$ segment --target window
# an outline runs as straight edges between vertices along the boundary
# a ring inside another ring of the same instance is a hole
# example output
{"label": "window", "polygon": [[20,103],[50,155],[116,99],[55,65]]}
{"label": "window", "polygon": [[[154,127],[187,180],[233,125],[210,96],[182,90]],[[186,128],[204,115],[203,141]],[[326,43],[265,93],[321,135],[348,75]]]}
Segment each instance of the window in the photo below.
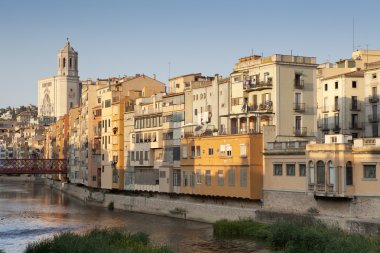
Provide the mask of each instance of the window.
{"label": "window", "polygon": [[104,154],[102,154],[102,161],[104,161]]}
{"label": "window", "polygon": [[352,81],[352,88],[357,88],[357,81]]}
{"label": "window", "polygon": [[208,155],[211,156],[213,155],[213,148],[209,148],[208,151]]}
{"label": "window", "polygon": [[198,169],[196,171],[196,182],[197,184],[201,184],[201,171],[202,170]]}
{"label": "window", "polygon": [[286,164],[286,170],[287,176],[295,176],[295,164]]}
{"label": "window", "polygon": [[274,175],[277,176],[282,176],[282,164],[275,164],[273,165],[274,171]]}
{"label": "window", "polygon": [[111,106],[111,100],[109,99],[107,100],[105,100],[105,108],[107,108]]}
{"label": "window", "polygon": [[196,146],[196,156],[199,157],[201,156],[201,150],[200,146]]}
{"label": "window", "polygon": [[195,146],[191,146],[191,158],[194,158],[195,156]]}
{"label": "window", "polygon": [[372,76],[373,79],[376,79],[377,78],[377,74],[375,73],[373,73]]}
{"label": "window", "polygon": [[303,176],[302,177],[306,176],[306,164],[299,164],[299,176]]}
{"label": "window", "polygon": [[327,91],[328,89],[328,84],[325,84],[324,86],[324,90]]}
{"label": "window", "polygon": [[367,179],[375,179],[376,177],[376,165],[374,164],[372,165],[363,165],[364,171],[364,178]]}
{"label": "window", "polygon": [[183,174],[183,182],[185,187],[188,186],[188,176],[186,171],[184,171]]}
{"label": "window", "polygon": [[173,171],[173,186],[181,186],[181,172],[179,171]]}
{"label": "window", "polygon": [[228,171],[228,186],[233,187],[235,186],[235,172],[233,168],[230,168]]}
{"label": "window", "polygon": [[346,185],[353,185],[353,171],[352,164],[351,162],[347,162],[346,167]]}
{"label": "window", "polygon": [[313,161],[310,161],[309,164],[309,168],[310,180],[309,180],[311,184],[314,184],[314,180],[315,182],[314,178],[315,174],[314,169],[314,165]]}
{"label": "window", "polygon": [[224,171],[222,170],[218,170],[217,173],[218,186],[224,186]]}
{"label": "window", "polygon": [[232,146],[228,145],[226,145],[226,153],[228,157],[231,157],[232,155]]}
{"label": "window", "polygon": [[187,145],[182,145],[182,158],[186,159],[187,157]]}
{"label": "window", "polygon": [[205,182],[206,186],[211,186],[211,172],[210,170],[206,170],[205,173]]}
{"label": "window", "polygon": [[190,186],[193,187],[194,187],[194,172],[191,172],[189,176],[190,178]]}
{"label": "window", "polygon": [[338,82],[335,82],[335,89],[338,89]]}
{"label": "window", "polygon": [[145,161],[148,161],[149,159],[149,151],[145,151]]}
{"label": "window", "polygon": [[194,115],[197,116],[198,115],[197,110],[198,109],[194,109]]}
{"label": "window", "polygon": [[240,157],[247,157],[247,145],[245,144],[240,144]]}
{"label": "window", "polygon": [[247,187],[247,168],[241,168],[240,171],[240,186],[243,187]]}

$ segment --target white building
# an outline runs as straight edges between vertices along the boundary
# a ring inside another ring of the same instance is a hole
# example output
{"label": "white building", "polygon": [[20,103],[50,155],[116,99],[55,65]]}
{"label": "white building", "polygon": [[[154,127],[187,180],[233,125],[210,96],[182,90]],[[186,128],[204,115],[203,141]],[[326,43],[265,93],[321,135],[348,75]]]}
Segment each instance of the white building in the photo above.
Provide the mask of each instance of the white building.
{"label": "white building", "polygon": [[58,52],[58,67],[57,76],[54,76],[38,80],[38,114],[40,117],[44,116],[57,118],[68,113],[69,109],[79,105],[80,93],[80,89],[78,71],[78,54],[71,46],[68,40],[65,47]]}

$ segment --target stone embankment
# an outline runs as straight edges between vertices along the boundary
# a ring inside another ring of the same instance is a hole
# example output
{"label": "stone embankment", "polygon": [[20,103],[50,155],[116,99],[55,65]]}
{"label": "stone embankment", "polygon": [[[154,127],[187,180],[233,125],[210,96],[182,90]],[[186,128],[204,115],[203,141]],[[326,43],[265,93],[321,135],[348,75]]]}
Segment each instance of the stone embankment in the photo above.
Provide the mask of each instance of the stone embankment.
{"label": "stone embankment", "polygon": [[158,215],[180,218],[211,223],[221,219],[235,220],[240,219],[250,218],[260,222],[270,223],[279,220],[292,221],[309,219],[318,220],[333,226],[337,226],[347,231],[365,234],[378,234],[380,231],[380,220],[374,219],[362,219],[346,217],[334,216],[330,216],[308,213],[293,213],[263,208],[259,202],[254,202],[247,200],[216,199],[212,198],[209,199],[190,196],[183,196],[172,194],[146,193],[137,193],[123,192],[113,193],[109,191],[98,190],[59,181],[29,177],[0,177],[0,182],[19,181],[25,181],[38,183],[42,183],[52,188],[63,192],[82,201],[88,205],[97,206],[106,208],[113,201],[115,209]]}

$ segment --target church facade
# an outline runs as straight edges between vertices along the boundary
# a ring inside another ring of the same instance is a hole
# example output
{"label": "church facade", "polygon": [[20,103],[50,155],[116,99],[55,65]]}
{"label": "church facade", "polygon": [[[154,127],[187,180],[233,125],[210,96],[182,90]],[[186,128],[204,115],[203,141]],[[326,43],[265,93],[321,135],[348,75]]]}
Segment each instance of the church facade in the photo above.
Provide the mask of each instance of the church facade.
{"label": "church facade", "polygon": [[60,117],[68,113],[69,109],[79,105],[80,97],[80,85],[78,73],[78,54],[71,46],[69,41],[67,41],[65,47],[59,51],[57,59],[58,70],[56,76],[46,78],[38,80],[38,117],[49,117],[58,119]]}

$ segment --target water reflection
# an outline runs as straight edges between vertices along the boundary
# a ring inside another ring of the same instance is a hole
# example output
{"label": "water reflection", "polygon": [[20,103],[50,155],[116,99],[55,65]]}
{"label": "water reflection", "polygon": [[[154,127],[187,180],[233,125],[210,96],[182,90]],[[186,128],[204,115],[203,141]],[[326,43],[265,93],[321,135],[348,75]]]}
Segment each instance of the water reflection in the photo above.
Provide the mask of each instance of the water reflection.
{"label": "water reflection", "polygon": [[219,242],[212,239],[212,226],[208,224],[158,216],[134,213],[123,211],[110,211],[106,209],[89,206],[60,192],[53,190],[41,185],[31,183],[9,182],[0,182],[0,248],[7,253],[22,252],[28,243],[34,241],[51,236],[56,233],[64,231],[77,231],[97,227],[116,227],[125,226],[131,232],[139,231],[148,233],[154,243],[167,245],[176,252],[255,252],[257,245],[238,242]]}

